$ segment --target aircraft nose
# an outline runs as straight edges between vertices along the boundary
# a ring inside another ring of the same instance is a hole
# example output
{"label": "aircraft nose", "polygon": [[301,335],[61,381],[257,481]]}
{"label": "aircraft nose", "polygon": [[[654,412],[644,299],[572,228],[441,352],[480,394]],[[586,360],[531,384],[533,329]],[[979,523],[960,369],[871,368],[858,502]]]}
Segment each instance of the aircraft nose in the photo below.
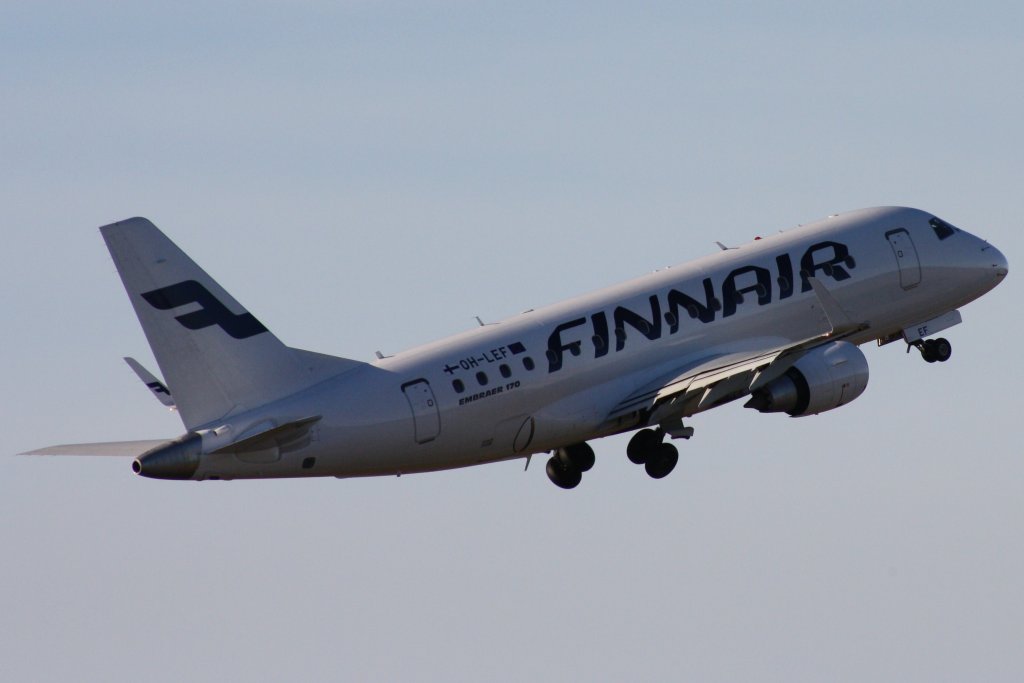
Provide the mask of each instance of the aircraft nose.
{"label": "aircraft nose", "polygon": [[1008,273],[1008,263],[1006,258],[1001,251],[991,245],[987,244],[982,250],[988,263],[990,263],[995,275],[997,282],[1005,278]]}

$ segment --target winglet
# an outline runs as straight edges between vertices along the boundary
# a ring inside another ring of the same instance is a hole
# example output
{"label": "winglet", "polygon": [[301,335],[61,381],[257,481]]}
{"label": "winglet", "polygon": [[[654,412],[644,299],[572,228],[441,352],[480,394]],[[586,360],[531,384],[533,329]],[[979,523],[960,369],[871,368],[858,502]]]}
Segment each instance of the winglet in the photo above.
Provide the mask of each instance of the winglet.
{"label": "winglet", "polygon": [[832,329],[830,333],[834,335],[843,334],[863,326],[854,323],[832,295],[818,279],[810,276],[808,280]]}
{"label": "winglet", "polygon": [[177,409],[174,400],[165,384],[159,380],[151,373],[133,358],[129,357],[124,357],[125,362],[129,365],[139,378],[151,391],[158,400],[165,406],[172,410]]}

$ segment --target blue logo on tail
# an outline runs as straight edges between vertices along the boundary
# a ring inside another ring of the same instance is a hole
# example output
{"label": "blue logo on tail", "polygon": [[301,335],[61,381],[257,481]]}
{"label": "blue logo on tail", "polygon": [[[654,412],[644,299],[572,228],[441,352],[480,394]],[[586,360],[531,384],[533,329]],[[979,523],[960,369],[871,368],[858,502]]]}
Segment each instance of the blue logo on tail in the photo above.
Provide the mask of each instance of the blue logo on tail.
{"label": "blue logo on tail", "polygon": [[266,328],[250,313],[234,314],[199,282],[192,280],[188,280],[179,283],[140,294],[148,303],[159,310],[170,310],[193,303],[199,304],[200,309],[192,312],[177,316],[176,320],[189,330],[197,330],[216,325],[233,338],[241,340],[266,332]]}

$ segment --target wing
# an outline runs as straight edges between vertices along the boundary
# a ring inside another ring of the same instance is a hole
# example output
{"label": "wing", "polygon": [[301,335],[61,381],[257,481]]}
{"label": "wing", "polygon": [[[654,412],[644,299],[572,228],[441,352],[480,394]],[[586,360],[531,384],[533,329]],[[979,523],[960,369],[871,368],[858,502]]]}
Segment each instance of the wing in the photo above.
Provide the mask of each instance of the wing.
{"label": "wing", "polygon": [[610,429],[622,425],[654,424],[689,416],[733,400],[762,388],[782,375],[807,353],[820,346],[841,340],[867,328],[867,323],[854,323],[822,284],[815,278],[809,278],[815,292],[817,303],[827,320],[829,329],[821,334],[801,340],[779,344],[768,343],[762,348],[716,354],[692,362],[667,375],[661,377],[629,395],[610,412],[605,423]]}

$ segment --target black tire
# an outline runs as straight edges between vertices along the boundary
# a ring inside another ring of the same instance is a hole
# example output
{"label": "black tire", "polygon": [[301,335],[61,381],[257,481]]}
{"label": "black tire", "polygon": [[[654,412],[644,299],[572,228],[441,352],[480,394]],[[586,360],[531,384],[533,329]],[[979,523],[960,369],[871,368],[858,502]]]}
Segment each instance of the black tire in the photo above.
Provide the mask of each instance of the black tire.
{"label": "black tire", "polygon": [[588,471],[594,466],[596,458],[593,449],[585,442],[572,445],[560,450],[564,451],[565,456],[572,465],[582,473]]}
{"label": "black tire", "polygon": [[933,363],[938,360],[935,347],[936,347],[934,340],[926,340],[920,348],[922,357],[927,363]]}
{"label": "black tire", "polygon": [[660,479],[665,477],[672,472],[678,461],[678,451],[675,446],[667,443],[663,443],[652,453],[645,464],[645,469],[648,475],[655,479]]}
{"label": "black tire", "polygon": [[944,362],[948,361],[952,354],[952,347],[949,341],[944,338],[939,338],[934,341],[932,348],[933,355],[938,362]]}
{"label": "black tire", "polygon": [[644,464],[650,455],[661,441],[661,438],[656,431],[649,429],[643,429],[636,433],[631,439],[627,447],[627,456],[629,460],[635,464]]}
{"label": "black tire", "polygon": [[557,453],[549,459],[546,467],[546,471],[549,478],[556,486],[565,489],[572,489],[579,485],[582,479],[582,472],[577,469],[570,464],[568,466]]}

